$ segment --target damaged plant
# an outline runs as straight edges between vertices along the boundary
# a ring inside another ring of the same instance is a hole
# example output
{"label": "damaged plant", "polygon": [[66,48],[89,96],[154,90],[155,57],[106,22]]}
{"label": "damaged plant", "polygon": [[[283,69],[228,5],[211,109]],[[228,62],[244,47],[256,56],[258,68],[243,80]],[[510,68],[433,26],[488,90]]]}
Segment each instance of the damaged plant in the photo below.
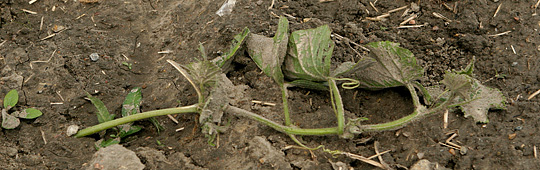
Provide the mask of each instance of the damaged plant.
{"label": "damaged plant", "polygon": [[[445,87],[439,86],[424,88],[417,80],[423,76],[423,68],[418,65],[414,56],[409,50],[399,47],[398,43],[384,41],[366,44],[371,51],[369,55],[356,62],[343,62],[333,70],[331,60],[334,44],[330,36],[331,32],[329,27],[325,25],[312,29],[294,31],[289,34],[287,18],[281,17],[274,37],[270,38],[255,34],[251,34],[247,28],[233,40],[233,45],[228,53],[211,61],[206,59],[204,48],[200,47],[204,59],[184,67],[173,61],[168,60],[190,83],[194,87],[198,97],[198,103],[188,106],[146,112],[128,116],[100,124],[80,131],[76,136],[80,137],[125,123],[150,117],[170,114],[196,112],[200,114],[199,120],[210,144],[218,132],[225,130],[220,124],[224,112],[247,117],[269,126],[288,135],[301,146],[307,147],[297,140],[294,135],[338,135],[345,138],[349,138],[362,132],[390,130],[402,127],[408,123],[448,108],[460,108],[466,116],[472,116],[476,122],[488,123],[487,114],[489,109],[504,109],[505,99],[499,90],[486,87],[472,77],[474,59],[463,71],[451,71],[447,72],[442,83]],[[252,112],[236,107],[238,99],[242,99],[241,89],[246,87],[235,87],[225,75],[222,70],[230,63],[235,53],[244,43],[248,53],[260,69],[277,83],[281,90],[283,106],[283,112],[285,120],[284,125],[265,118]],[[342,99],[339,90],[339,84],[344,89],[362,88],[366,89],[377,90],[393,87],[403,86],[407,88],[413,101],[414,112],[400,119],[378,124],[361,124],[367,118],[358,118],[346,120]],[[310,129],[297,127],[291,124],[290,111],[288,104],[287,88],[293,86],[328,91],[330,95],[330,100],[336,120],[336,126]],[[422,95],[425,102],[420,102],[420,96],[417,91]]]}
{"label": "damaged plant", "polygon": [[20,122],[19,118],[28,119],[34,119],[42,115],[42,113],[40,110],[33,108],[28,108],[22,111],[16,111],[10,112],[11,109],[16,107],[15,106],[18,102],[19,96],[17,90],[13,89],[6,94],[3,101],[3,106],[4,106],[1,111],[2,123],[2,128],[7,129],[13,129],[19,126]]}

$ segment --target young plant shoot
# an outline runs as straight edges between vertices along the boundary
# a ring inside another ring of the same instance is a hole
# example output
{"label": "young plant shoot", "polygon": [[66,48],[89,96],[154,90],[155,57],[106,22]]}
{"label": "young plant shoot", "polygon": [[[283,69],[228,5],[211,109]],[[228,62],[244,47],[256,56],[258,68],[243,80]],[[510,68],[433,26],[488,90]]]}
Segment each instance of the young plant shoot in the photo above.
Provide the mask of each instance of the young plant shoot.
{"label": "young plant shoot", "polygon": [[19,118],[28,119],[34,119],[42,115],[42,113],[40,110],[33,108],[28,108],[24,110],[20,111],[16,110],[15,111],[11,111],[15,106],[18,102],[19,96],[17,90],[14,89],[10,91],[4,96],[3,105],[3,107],[1,111],[2,125],[1,123],[2,128],[7,129],[13,129],[19,126],[20,122]]}

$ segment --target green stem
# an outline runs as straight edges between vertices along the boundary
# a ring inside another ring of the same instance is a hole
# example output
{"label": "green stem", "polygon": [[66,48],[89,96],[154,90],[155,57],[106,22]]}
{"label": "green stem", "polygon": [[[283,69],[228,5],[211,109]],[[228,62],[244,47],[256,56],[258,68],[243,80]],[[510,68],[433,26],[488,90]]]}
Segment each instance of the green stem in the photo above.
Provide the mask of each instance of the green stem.
{"label": "green stem", "polygon": [[300,135],[329,135],[338,134],[339,131],[337,127],[326,128],[312,129],[303,129],[295,127],[285,126],[282,125],[273,121],[256,114],[240,108],[232,106],[228,106],[225,110],[227,112],[241,116],[247,117],[251,119],[255,120],[268,126],[276,130],[287,134]]}
{"label": "green stem", "polygon": [[281,84],[282,98],[283,107],[285,119],[285,124],[286,126],[290,126],[292,124],[291,121],[289,113],[288,101],[287,88],[285,84],[283,83]]}
{"label": "green stem", "polygon": [[[415,111],[411,114],[409,115],[394,121],[385,123],[368,125],[362,125],[358,126],[361,134],[361,132],[378,131],[391,130],[403,127],[406,124],[432,114],[440,111],[445,108],[447,108],[450,103],[455,97],[456,96],[451,96],[448,100],[433,108],[427,109],[423,106],[419,105],[420,106],[416,106]],[[418,99],[417,95],[415,99]],[[414,101],[414,96],[413,99]]]}
{"label": "green stem", "polygon": [[79,131],[75,136],[76,137],[82,137],[96,133],[116,126],[135,121],[152,117],[167,115],[172,114],[197,112],[198,104],[193,105],[166,109],[156,110],[140,113],[120,118],[105,122],[99,124]]}
{"label": "green stem", "polygon": [[336,81],[333,79],[328,80],[330,91],[332,98],[332,103],[334,107],[335,112],[337,119],[338,127],[338,133],[339,135],[343,134],[343,133],[345,126],[344,109],[342,99],[338,89]]}

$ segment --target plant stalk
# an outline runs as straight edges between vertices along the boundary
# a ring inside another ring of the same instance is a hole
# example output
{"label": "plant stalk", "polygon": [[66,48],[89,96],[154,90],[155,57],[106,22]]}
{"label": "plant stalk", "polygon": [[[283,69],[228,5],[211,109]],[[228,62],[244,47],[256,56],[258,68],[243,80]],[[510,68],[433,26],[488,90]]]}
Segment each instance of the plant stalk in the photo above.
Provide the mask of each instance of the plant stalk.
{"label": "plant stalk", "polygon": [[152,117],[167,115],[171,114],[186,113],[197,112],[198,106],[198,104],[194,104],[194,105],[172,108],[157,110],[150,111],[136,114],[101,123],[97,125],[80,130],[75,136],[76,137],[82,137],[96,133],[116,126],[135,121]]}
{"label": "plant stalk", "polygon": [[325,128],[311,129],[303,129],[295,127],[285,126],[282,125],[273,121],[256,114],[240,108],[232,106],[227,106],[224,111],[241,116],[247,117],[249,118],[257,121],[271,127],[276,130],[287,134],[300,135],[333,135],[338,134],[339,130],[338,131],[338,127]]}
{"label": "plant stalk", "polygon": [[345,127],[344,108],[341,96],[336,82],[333,78],[328,81],[329,85],[330,91],[332,98],[332,105],[334,106],[334,110],[337,118],[338,127],[338,135],[344,134],[343,133]]}
{"label": "plant stalk", "polygon": [[284,113],[285,119],[285,124],[286,126],[290,126],[291,124],[290,113],[289,115],[288,99],[287,88],[285,84],[283,83],[281,83],[281,84],[282,100]]}

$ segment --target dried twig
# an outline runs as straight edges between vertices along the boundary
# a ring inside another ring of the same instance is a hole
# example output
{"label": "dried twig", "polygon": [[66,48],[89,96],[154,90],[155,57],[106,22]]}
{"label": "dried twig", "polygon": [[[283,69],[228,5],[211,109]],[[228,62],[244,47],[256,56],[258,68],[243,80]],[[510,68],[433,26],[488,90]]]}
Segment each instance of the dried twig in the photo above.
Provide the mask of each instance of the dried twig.
{"label": "dried twig", "polygon": [[343,40],[350,43],[363,49],[364,50],[369,52],[370,50],[367,48],[357,43],[356,43],[348,38],[335,33],[334,34],[333,32],[331,36],[341,40]]}
{"label": "dried twig", "polygon": [[30,14],[37,14],[37,12],[32,11],[25,9],[20,9],[23,11]]}
{"label": "dried twig", "polygon": [[33,69],[32,63],[46,63],[50,62],[50,61],[54,56],[55,52],[56,54],[57,49],[55,49],[51,55],[51,56],[48,60],[44,61],[31,61],[29,64],[31,69]]}
{"label": "dried twig", "polygon": [[[389,165],[388,164],[383,161],[385,160],[383,160],[381,155],[376,156],[378,157],[380,164],[382,164],[385,168],[383,169],[391,169]],[[377,141],[374,142],[374,147],[376,154],[379,154],[379,152],[378,148],[379,142]]]}
{"label": "dried twig", "polygon": [[447,110],[446,110],[443,117],[444,122],[443,127],[445,130],[448,126],[448,115],[449,111]]}
{"label": "dried twig", "polygon": [[379,11],[374,5],[371,1],[369,3],[372,8],[378,13]]}
{"label": "dried twig", "polygon": [[169,114],[168,113],[167,117],[172,120],[175,124],[178,124],[179,123],[178,120],[177,120],[172,116]]}
{"label": "dried twig", "polygon": [[[537,158],[537,147],[534,145],[533,149],[534,157],[535,158]],[[539,2],[540,2],[540,1],[539,0]]]}
{"label": "dried twig", "polygon": [[401,29],[412,28],[418,28],[426,26],[424,25],[402,25],[404,26],[399,26],[395,28]]}
{"label": "dried twig", "polygon": [[274,5],[275,1],[276,0],[272,0],[271,3],[271,4],[268,8],[268,10],[272,9]]}
{"label": "dried twig", "polygon": [[43,24],[44,18],[42,15],[41,19],[40,26],[39,30],[41,31],[43,27]]}
{"label": "dried twig", "polygon": [[47,143],[47,142],[44,131],[41,129],[41,126],[40,128],[40,132],[42,137],[42,141],[43,139],[45,146]]}
{"label": "dried twig", "polygon": [[495,18],[499,11],[501,7],[502,3],[500,3],[497,8],[493,16],[493,18]]}
{"label": "dried twig", "polygon": [[538,90],[532,94],[526,99],[529,100],[536,96],[536,95],[540,94],[540,89]]}
{"label": "dried twig", "polygon": [[65,101],[61,94],[60,95],[60,91],[56,91],[56,93],[60,98],[62,101]]}
{"label": "dried twig", "polygon": [[275,103],[265,102],[260,101],[256,100],[252,100],[252,104],[253,103],[269,106],[275,106],[276,104]]}
{"label": "dried twig", "polygon": [[503,35],[505,35],[513,31],[506,31],[504,32],[492,35],[487,35],[490,37],[497,37]]}
{"label": "dried twig", "polygon": [[431,13],[436,17],[442,19],[447,22],[451,22],[453,21],[439,13],[435,12]]}
{"label": "dried twig", "polygon": [[402,22],[398,25],[401,25],[399,26],[407,24],[408,22],[416,18],[417,18],[417,14],[413,14],[407,18]]}
{"label": "dried twig", "polygon": [[367,163],[380,168],[384,169],[385,167],[381,164],[380,163],[369,159],[360,155],[353,154],[348,152],[343,152],[342,154],[350,158],[362,161],[363,162]]}
{"label": "dried twig", "polygon": [[391,13],[404,9],[408,7],[408,5],[407,5],[400,7],[389,11],[386,13]]}

